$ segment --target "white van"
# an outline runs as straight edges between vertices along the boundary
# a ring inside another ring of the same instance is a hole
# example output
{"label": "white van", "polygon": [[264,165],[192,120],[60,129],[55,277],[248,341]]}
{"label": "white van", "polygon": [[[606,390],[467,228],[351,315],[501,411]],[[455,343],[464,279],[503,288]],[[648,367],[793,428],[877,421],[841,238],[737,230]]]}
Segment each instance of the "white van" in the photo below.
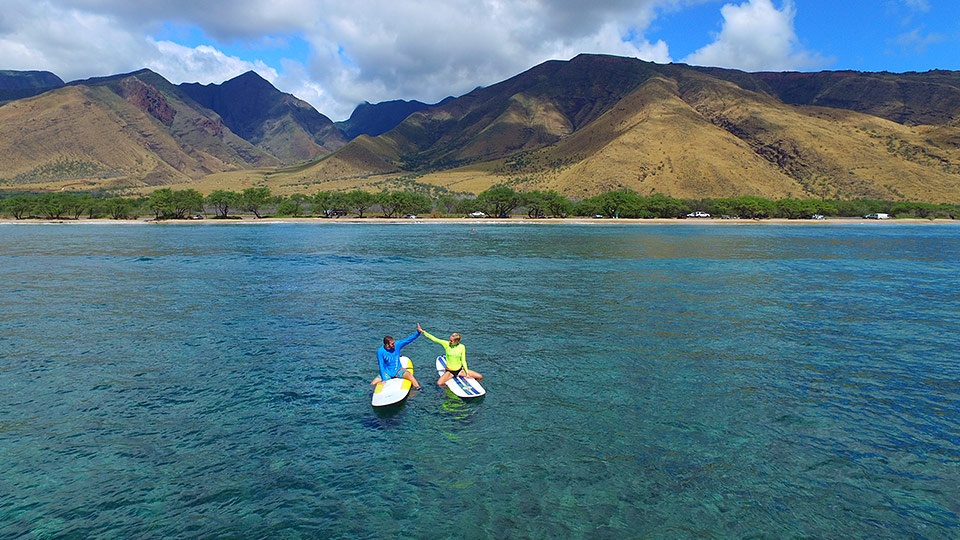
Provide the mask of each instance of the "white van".
{"label": "white van", "polygon": [[865,216],[864,215],[865,219],[875,219],[880,220],[889,219],[889,217],[887,213],[874,213]]}

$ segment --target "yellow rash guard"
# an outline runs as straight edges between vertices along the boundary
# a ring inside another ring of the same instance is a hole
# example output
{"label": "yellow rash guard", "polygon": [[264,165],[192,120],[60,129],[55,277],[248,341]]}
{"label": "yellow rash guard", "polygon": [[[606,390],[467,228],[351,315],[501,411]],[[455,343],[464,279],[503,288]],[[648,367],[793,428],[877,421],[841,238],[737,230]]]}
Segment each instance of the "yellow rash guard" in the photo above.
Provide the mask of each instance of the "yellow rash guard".
{"label": "yellow rash guard", "polygon": [[428,339],[444,347],[446,358],[446,362],[447,370],[452,371],[467,370],[466,351],[464,344],[460,343],[453,347],[451,347],[448,340],[442,340],[437,338],[424,330],[423,335]]}

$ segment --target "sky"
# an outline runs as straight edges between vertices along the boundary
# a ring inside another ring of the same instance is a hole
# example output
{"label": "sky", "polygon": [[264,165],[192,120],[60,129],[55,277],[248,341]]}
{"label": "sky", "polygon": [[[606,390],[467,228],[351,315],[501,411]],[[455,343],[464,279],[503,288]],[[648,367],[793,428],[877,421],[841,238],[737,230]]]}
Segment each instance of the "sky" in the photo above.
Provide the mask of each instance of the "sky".
{"label": "sky", "polygon": [[675,62],[756,71],[800,71],[845,70],[897,72],[960,68],[960,0],[136,0],[5,0],[0,15],[0,70],[47,70],[68,81],[119,74],[149,68],[172,82],[221,83],[252,69],[283,91],[298,96],[335,121],[346,119],[359,103],[404,99],[433,103],[505,80],[548,60],[568,60],[581,53],[613,54],[661,63]]}

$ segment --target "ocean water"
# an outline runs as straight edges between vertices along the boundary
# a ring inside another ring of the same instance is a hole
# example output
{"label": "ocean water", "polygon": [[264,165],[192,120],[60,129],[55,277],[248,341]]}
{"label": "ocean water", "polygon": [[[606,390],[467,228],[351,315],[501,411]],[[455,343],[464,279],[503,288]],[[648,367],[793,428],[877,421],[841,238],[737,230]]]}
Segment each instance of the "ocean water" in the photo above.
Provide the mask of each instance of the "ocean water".
{"label": "ocean water", "polygon": [[[960,225],[623,225],[443,224],[0,225],[0,538],[959,538],[960,522]],[[442,349],[422,337],[406,348],[424,388],[395,409],[379,413],[370,406],[376,351],[384,334],[406,338],[419,324],[438,337],[461,332],[471,367],[483,373],[487,397],[466,404],[435,386],[431,365]]]}

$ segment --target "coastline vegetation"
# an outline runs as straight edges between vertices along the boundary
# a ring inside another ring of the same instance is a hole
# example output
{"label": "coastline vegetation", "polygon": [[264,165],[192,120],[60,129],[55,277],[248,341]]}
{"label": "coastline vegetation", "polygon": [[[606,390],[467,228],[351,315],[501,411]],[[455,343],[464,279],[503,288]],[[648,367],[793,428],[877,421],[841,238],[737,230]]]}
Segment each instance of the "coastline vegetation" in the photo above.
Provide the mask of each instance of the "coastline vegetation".
{"label": "coastline vegetation", "polygon": [[851,217],[882,213],[894,218],[955,219],[960,216],[960,205],[902,201],[869,200],[771,199],[749,196],[727,198],[679,199],[660,194],[644,196],[626,188],[579,200],[571,200],[554,191],[518,192],[506,185],[498,185],[478,194],[426,193],[418,189],[386,190],[376,193],[361,190],[343,191],[320,191],[314,194],[273,195],[268,187],[252,187],[241,191],[217,190],[205,196],[196,190],[157,189],[148,196],[129,198],[98,192],[25,192],[0,194],[0,216],[14,219],[77,220],[81,218],[127,220],[150,216],[159,221],[209,217],[215,219],[239,219],[242,213],[256,217],[392,218],[416,215],[435,217],[456,217],[479,213],[491,217],[564,218],[573,217],[620,218],[683,218],[696,212],[706,213],[716,218],[767,219],[811,219],[819,216]]}

